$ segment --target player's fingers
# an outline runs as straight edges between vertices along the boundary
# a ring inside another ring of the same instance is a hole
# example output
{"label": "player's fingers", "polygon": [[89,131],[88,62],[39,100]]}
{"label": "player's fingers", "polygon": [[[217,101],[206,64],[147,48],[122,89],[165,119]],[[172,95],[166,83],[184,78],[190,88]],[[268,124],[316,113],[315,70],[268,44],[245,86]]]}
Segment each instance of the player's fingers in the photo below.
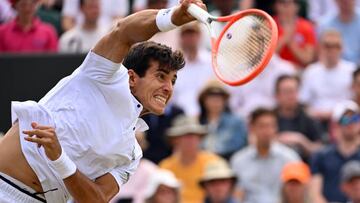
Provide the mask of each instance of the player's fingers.
{"label": "player's fingers", "polygon": [[23,133],[28,135],[32,137],[32,136],[36,135],[36,136],[41,138],[42,137],[49,137],[53,136],[51,132],[44,130],[35,129],[33,130],[24,130]]}
{"label": "player's fingers", "polygon": [[34,122],[32,122],[31,125],[33,128],[33,129],[37,129],[44,130],[54,128],[52,126],[40,125],[38,123]]}
{"label": "player's fingers", "polygon": [[24,139],[30,142],[37,143],[39,147],[39,145],[46,145],[51,143],[51,140],[47,138],[30,137],[24,137]]}

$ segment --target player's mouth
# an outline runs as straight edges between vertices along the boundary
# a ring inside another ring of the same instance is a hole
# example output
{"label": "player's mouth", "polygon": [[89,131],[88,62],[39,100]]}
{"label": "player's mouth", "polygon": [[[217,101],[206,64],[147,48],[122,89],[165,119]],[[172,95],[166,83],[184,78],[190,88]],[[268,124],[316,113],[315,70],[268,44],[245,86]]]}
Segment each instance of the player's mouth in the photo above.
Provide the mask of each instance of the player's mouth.
{"label": "player's mouth", "polygon": [[155,95],[157,96],[154,96],[156,102],[160,104],[165,106],[167,102],[167,97],[159,95]]}

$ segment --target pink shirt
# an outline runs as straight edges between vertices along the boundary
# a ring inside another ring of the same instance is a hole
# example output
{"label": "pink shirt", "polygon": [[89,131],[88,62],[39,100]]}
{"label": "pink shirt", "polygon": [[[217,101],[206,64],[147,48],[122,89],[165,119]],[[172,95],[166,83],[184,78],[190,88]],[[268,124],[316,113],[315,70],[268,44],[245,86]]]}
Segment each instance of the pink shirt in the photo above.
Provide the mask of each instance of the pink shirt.
{"label": "pink shirt", "polygon": [[56,33],[52,26],[42,22],[38,18],[34,18],[32,27],[28,31],[24,31],[17,23],[15,19],[7,23],[0,26],[0,52],[56,52],[57,50],[58,41]]}

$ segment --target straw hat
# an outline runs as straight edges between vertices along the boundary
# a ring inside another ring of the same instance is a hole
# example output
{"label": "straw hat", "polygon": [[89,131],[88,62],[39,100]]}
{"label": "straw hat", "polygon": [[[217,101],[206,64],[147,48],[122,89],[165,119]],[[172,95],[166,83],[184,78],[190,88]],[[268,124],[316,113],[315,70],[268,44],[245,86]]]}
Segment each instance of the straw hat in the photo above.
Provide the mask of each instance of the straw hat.
{"label": "straw hat", "polygon": [[146,188],[145,189],[144,194],[145,198],[149,198],[153,196],[160,185],[164,185],[171,188],[178,189],[181,187],[180,183],[178,180],[171,171],[164,169],[157,169],[155,172],[150,175],[149,181]]}
{"label": "straw hat", "polygon": [[309,167],[305,163],[301,162],[293,162],[286,164],[283,168],[281,175],[281,178],[284,183],[285,183],[291,180],[296,180],[303,184],[307,184],[310,181],[311,175]]}
{"label": "straw hat", "polygon": [[179,116],[178,116],[174,119],[173,126],[166,131],[166,134],[170,137],[175,137],[182,136],[188,134],[195,134],[200,135],[202,136],[207,134],[207,128],[199,123],[197,119],[196,118],[183,115]]}
{"label": "straw hat", "polygon": [[201,179],[200,178],[199,184],[204,187],[204,183],[208,182],[208,181],[224,179],[230,179],[234,180],[234,183],[237,180],[236,176],[229,166],[225,160],[220,159],[220,160],[213,161],[209,163],[206,167],[205,172]]}
{"label": "straw hat", "polygon": [[204,100],[206,96],[211,95],[219,95],[223,96],[225,100],[228,100],[229,96],[230,98],[230,93],[226,90],[223,84],[216,80],[210,80],[204,87],[202,90],[199,95],[199,101],[201,104]]}

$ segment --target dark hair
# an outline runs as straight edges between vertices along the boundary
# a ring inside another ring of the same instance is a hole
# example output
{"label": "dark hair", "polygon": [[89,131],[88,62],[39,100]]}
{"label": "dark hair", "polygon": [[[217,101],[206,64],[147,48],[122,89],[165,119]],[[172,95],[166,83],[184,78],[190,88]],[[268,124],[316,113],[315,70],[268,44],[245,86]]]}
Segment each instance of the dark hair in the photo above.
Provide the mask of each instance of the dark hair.
{"label": "dark hair", "polygon": [[249,120],[250,124],[254,124],[260,117],[267,115],[271,116],[275,118],[276,116],[276,115],[274,111],[263,107],[260,107],[251,112]]}
{"label": "dark hair", "polygon": [[275,93],[278,93],[279,91],[280,83],[284,81],[285,80],[289,80],[287,79],[294,80],[297,82],[298,86],[300,85],[300,78],[298,76],[294,75],[282,75],[278,77],[275,84]]}
{"label": "dark hair", "polygon": [[352,75],[353,79],[354,82],[356,79],[360,74],[360,67],[359,65],[355,71],[354,71]]}
{"label": "dark hair", "polygon": [[160,67],[169,70],[179,70],[184,67],[185,61],[183,55],[180,51],[175,51],[173,52],[171,48],[167,46],[162,44],[149,41],[138,43],[131,47],[127,55],[124,59],[123,64],[126,68],[134,70],[140,77],[143,77],[148,69],[151,61],[153,60],[159,62]]}

